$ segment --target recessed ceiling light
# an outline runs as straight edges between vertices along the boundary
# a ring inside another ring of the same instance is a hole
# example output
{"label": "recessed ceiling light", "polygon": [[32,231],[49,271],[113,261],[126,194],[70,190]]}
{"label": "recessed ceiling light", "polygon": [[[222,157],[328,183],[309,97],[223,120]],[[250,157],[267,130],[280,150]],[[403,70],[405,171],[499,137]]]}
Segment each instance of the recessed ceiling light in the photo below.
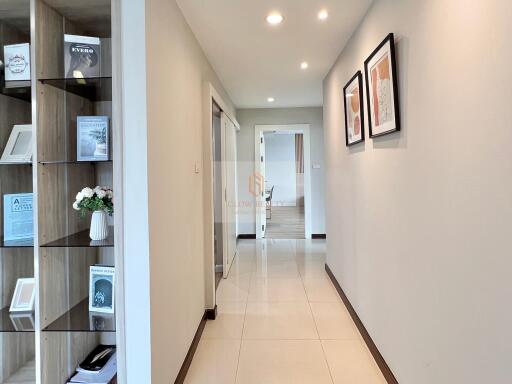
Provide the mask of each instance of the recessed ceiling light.
{"label": "recessed ceiling light", "polygon": [[267,98],[267,100],[269,103],[273,103],[275,100],[276,99],[272,97],[268,97],[270,98]]}
{"label": "recessed ceiling light", "polygon": [[307,69],[309,66],[308,62],[304,62],[306,61],[302,62],[300,66],[302,67],[300,68],[304,70]]}
{"label": "recessed ceiling light", "polygon": [[323,21],[327,19],[329,15],[327,10],[323,9],[325,10],[321,10],[318,14],[318,18]]}
{"label": "recessed ceiling light", "polygon": [[269,14],[266,19],[269,24],[273,25],[277,25],[283,22],[284,18],[280,13],[276,12],[273,12]]}

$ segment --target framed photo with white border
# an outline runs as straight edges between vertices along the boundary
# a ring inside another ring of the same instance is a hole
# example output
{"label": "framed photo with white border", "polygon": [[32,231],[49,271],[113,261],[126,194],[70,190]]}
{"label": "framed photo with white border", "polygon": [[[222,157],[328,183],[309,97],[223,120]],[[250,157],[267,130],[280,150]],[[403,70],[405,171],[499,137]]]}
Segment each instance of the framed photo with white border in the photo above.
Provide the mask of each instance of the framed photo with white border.
{"label": "framed photo with white border", "polygon": [[115,267],[96,265],[90,267],[89,296],[89,311],[91,312],[108,313],[113,314],[115,310]]}
{"label": "framed photo with white border", "polygon": [[30,312],[34,311],[35,303],[35,297],[36,289],[35,278],[19,278],[17,282],[10,308],[10,312]]}
{"label": "framed photo with white border", "polygon": [[350,80],[343,89],[345,113],[345,124],[346,146],[348,147],[365,141],[364,120],[363,91],[362,78],[362,74],[359,70]]}
{"label": "framed photo with white border", "polygon": [[397,71],[394,34],[390,33],[379,45],[372,53],[364,63],[365,69],[367,101],[368,107],[368,124],[370,136],[372,138],[395,132],[400,131],[400,121]]}
{"label": "framed photo with white border", "polygon": [[6,146],[0,159],[0,163],[32,163],[33,144],[33,136],[32,125],[15,125],[12,130]]}

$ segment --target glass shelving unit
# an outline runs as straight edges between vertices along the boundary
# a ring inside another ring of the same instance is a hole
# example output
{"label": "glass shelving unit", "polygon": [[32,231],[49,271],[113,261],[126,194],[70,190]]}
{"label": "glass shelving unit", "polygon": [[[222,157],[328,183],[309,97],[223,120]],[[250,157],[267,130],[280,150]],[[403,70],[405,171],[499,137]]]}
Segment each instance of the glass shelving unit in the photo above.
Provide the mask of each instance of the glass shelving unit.
{"label": "glass shelving unit", "polygon": [[[34,277],[34,240],[4,241],[3,216],[0,220],[0,287],[1,292],[0,299],[0,355],[2,369],[0,371],[0,384],[22,383],[36,383],[35,363],[36,347],[35,335],[36,331],[36,313],[10,313],[10,303],[18,278]],[[32,89],[29,81],[16,87],[6,86],[3,65],[0,71],[0,128],[0,156],[4,149],[14,125],[32,123]],[[6,0],[0,2],[0,62],[5,63],[3,46],[31,42],[30,29],[30,2],[26,0]],[[25,162],[21,163],[0,162],[0,212],[3,212],[3,198],[5,194],[33,192],[33,164]]]}

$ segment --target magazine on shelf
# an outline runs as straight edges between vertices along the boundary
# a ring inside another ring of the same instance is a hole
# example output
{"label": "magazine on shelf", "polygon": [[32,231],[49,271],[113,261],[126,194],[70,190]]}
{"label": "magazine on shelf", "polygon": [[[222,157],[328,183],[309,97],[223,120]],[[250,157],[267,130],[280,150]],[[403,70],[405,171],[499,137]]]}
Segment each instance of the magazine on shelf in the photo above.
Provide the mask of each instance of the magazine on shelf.
{"label": "magazine on shelf", "polygon": [[68,78],[78,78],[76,79],[99,77],[100,75],[101,42],[99,38],[95,37],[72,35],[66,34],[64,37],[64,51],[65,77]]}

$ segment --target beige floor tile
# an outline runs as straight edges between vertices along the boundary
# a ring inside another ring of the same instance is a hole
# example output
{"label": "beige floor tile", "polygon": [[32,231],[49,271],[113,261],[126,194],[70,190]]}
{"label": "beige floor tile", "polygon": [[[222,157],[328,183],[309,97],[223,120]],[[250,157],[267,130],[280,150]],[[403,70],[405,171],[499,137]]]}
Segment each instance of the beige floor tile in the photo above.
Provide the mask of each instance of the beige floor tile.
{"label": "beige floor tile", "polygon": [[350,339],[359,340],[359,333],[348,312],[341,302],[311,302],[310,304],[320,338],[323,339]]}
{"label": "beige floor tile", "polygon": [[314,302],[337,302],[341,300],[337,292],[328,277],[322,278],[304,278],[303,281],[309,301]]}
{"label": "beige floor tile", "polygon": [[300,278],[284,278],[280,279],[272,278],[259,278],[255,277],[251,281],[248,300],[251,301],[302,301],[306,303],[307,299],[302,281]]}
{"label": "beige floor tile", "polygon": [[364,384],[386,384],[381,377],[376,371],[374,366],[368,357],[360,340],[323,340],[322,343],[332,376],[335,384],[347,384],[351,383]]}
{"label": "beige floor tile", "polygon": [[232,301],[247,301],[248,294],[249,290],[251,277],[251,273],[247,273],[240,275],[230,276],[226,279],[222,279],[217,289],[216,293],[216,297],[217,303],[221,302]]}
{"label": "beige floor tile", "polygon": [[241,339],[245,315],[246,302],[218,302],[218,314],[216,319],[211,321],[207,321],[202,337],[204,339]]}
{"label": "beige floor tile", "polygon": [[237,258],[232,264],[232,265],[229,271],[228,277],[231,277],[243,275],[251,273],[255,270],[256,264],[255,260],[247,259],[239,259]]}
{"label": "beige floor tile", "polygon": [[321,260],[318,261],[314,260],[302,259],[298,259],[297,262],[299,272],[302,278],[324,278],[328,277],[327,273],[325,269],[325,262]]}
{"label": "beige floor tile", "polygon": [[316,340],[243,340],[237,377],[237,384],[332,384],[329,371],[322,350],[320,342]]}
{"label": "beige floor tile", "polygon": [[262,260],[258,260],[256,263],[256,267],[254,273],[254,277],[281,278],[299,278],[300,276],[296,261],[294,260],[283,260],[266,259]]}
{"label": "beige floor tile", "polygon": [[318,339],[318,335],[308,302],[248,302],[244,327],[243,338],[246,339]]}
{"label": "beige floor tile", "polygon": [[200,341],[190,368],[185,381],[186,384],[231,384],[235,383],[236,374],[240,347],[240,340],[209,340],[205,339]]}

